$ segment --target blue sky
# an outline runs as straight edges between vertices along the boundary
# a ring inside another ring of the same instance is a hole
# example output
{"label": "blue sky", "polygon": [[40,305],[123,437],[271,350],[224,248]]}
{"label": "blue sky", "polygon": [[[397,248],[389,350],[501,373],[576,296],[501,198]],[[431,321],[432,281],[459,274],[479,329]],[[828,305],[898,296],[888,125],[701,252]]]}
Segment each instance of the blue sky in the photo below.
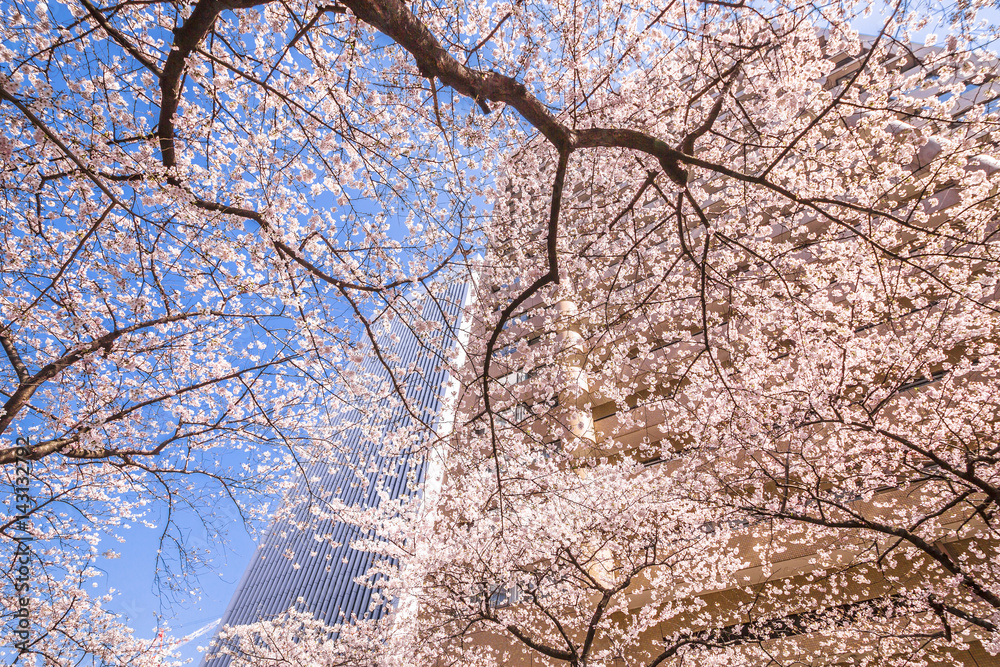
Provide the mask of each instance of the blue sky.
{"label": "blue sky", "polygon": [[[193,545],[209,548],[213,551],[207,570],[192,581],[192,590],[173,602],[168,598],[175,597],[158,589],[156,582],[156,555],[159,531],[141,526],[134,526],[128,531],[126,544],[115,547],[123,556],[118,560],[107,562],[104,576],[96,581],[103,590],[115,589],[121,592],[109,607],[125,617],[139,638],[156,639],[159,628],[167,626],[174,637],[182,637],[220,619],[240,579],[256,548],[256,544],[231,505],[219,506],[220,513],[229,521],[230,531],[221,544],[211,545],[214,540],[194,517],[188,517],[187,537]],[[180,658],[199,662],[202,654],[196,649],[208,643],[213,635],[213,630],[179,648]]]}

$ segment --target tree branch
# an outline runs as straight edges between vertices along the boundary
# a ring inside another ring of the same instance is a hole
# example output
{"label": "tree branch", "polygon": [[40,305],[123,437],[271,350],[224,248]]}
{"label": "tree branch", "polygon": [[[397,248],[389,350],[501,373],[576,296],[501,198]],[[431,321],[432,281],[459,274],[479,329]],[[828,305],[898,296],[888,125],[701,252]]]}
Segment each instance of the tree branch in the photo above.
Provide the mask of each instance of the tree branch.
{"label": "tree branch", "polygon": [[573,653],[556,649],[534,640],[519,628],[512,624],[508,624],[504,628],[520,641],[530,648],[552,658],[572,663],[576,660],[577,656]]}
{"label": "tree branch", "polygon": [[176,166],[174,122],[174,118],[181,99],[183,75],[186,68],[187,59],[209,33],[219,15],[224,11],[229,9],[248,8],[268,3],[273,0],[199,0],[194,9],[185,22],[174,31],[174,41],[160,76],[161,102],[157,130],[159,137],[162,164],[169,168]]}
{"label": "tree branch", "polygon": [[476,101],[485,113],[491,112],[486,100],[503,103],[513,107],[552,143],[561,150],[572,146],[572,132],[556,119],[538,99],[529,93],[524,85],[515,79],[492,71],[483,72],[467,67],[453,58],[430,31],[401,0],[347,0],[344,4],[361,20],[389,36],[413,56],[423,77],[436,77],[460,93]]}
{"label": "tree branch", "polygon": [[[41,385],[57,376],[63,371],[87,356],[102,348],[109,349],[118,338],[137,331],[194,317],[194,313],[185,313],[158,318],[106,333],[89,343],[79,346],[70,352],[47,364],[36,373],[22,382],[18,388],[4,404],[0,416],[0,433],[5,432],[20,410],[28,403],[35,392]],[[0,453],[0,464],[13,462],[15,457],[11,449]]]}
{"label": "tree branch", "polygon": [[122,33],[112,26],[96,7],[88,0],[79,0],[90,15],[112,39],[116,42],[138,61],[144,66],[159,77],[163,74],[153,61],[126,38]]}
{"label": "tree branch", "polygon": [[0,342],[15,372],[20,384],[23,384],[29,380],[30,375],[17,350],[11,337],[9,328],[5,327],[0,327]]}
{"label": "tree branch", "polygon": [[557,251],[558,221],[570,150],[560,151],[553,189],[547,237],[547,249],[548,271],[522,292],[503,310],[486,346],[483,375],[484,409],[490,421],[492,455],[495,463],[498,494],[502,521],[502,492],[500,470],[500,465],[494,416],[491,405],[489,387],[491,361],[495,346],[504,325],[509,319],[512,313],[524,302],[548,283],[559,283],[559,275]]}
{"label": "tree branch", "polygon": [[[816,632],[826,627],[844,627],[868,620],[879,622],[909,616],[922,611],[931,611],[931,606],[896,593],[886,597],[847,603],[820,610],[804,612],[757,622],[739,623],[715,629],[711,629],[681,637],[654,659],[647,667],[656,667],[675,655],[685,646],[698,645],[714,648],[773,640]],[[965,612],[954,613],[950,608],[946,611],[972,623]],[[945,636],[943,631],[932,636]],[[986,621],[987,626],[994,625]]]}
{"label": "tree branch", "polygon": [[223,204],[202,199],[194,199],[193,204],[203,210],[241,217],[256,222],[261,229],[276,248],[319,279],[341,290],[348,289],[371,293],[385,291],[413,283],[417,283],[431,278],[445,267],[461,248],[461,242],[456,243],[455,249],[436,266],[423,275],[413,278],[400,279],[379,285],[369,285],[348,281],[334,277],[301,255],[299,251],[277,237],[277,233],[264,215],[249,209]]}

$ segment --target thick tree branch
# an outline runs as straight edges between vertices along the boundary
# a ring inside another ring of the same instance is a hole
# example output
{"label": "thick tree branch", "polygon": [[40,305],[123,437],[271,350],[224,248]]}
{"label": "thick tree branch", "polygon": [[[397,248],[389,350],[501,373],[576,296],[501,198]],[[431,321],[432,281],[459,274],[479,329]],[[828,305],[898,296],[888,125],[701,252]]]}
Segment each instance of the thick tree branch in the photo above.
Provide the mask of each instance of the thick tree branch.
{"label": "thick tree branch", "polygon": [[[840,520],[824,516],[817,517],[792,511],[776,512],[763,512],[758,509],[749,508],[750,513],[777,518],[788,519],[801,523],[825,527],[858,530],[866,530],[893,536],[904,540],[933,559],[948,572],[954,575],[975,594],[996,609],[1000,609],[1000,596],[989,590],[958,563],[940,548],[908,530],[861,517],[855,514],[850,514],[853,518]],[[844,510],[841,505],[830,503],[832,507]]]}
{"label": "thick tree branch", "polygon": [[738,76],[740,67],[742,63],[738,62],[720,77],[726,80],[715,102],[701,125],[687,134],[681,144],[681,151],[687,155],[694,155],[694,150],[697,140],[711,129],[720,114],[727,96]]}
{"label": "thick tree branch", "polygon": [[572,146],[572,133],[535,97],[529,93],[524,85],[513,78],[492,71],[483,72],[467,67],[453,58],[430,31],[401,0],[347,0],[344,4],[361,20],[389,36],[413,56],[422,75],[427,78],[436,77],[460,93],[475,100],[485,112],[489,113],[488,100],[504,103],[514,108],[560,150]]}
{"label": "thick tree branch", "polygon": [[161,102],[158,124],[158,131],[162,163],[169,168],[176,166],[174,118],[181,99],[183,78],[188,58],[204,39],[212,28],[219,15],[226,10],[252,7],[268,3],[273,0],[199,0],[194,9],[185,22],[174,31],[175,39],[160,75]]}
{"label": "thick tree branch", "polygon": [[908,438],[883,428],[861,422],[854,421],[846,422],[835,420],[814,420],[803,425],[830,424],[841,424],[867,432],[883,436],[924,457],[956,477],[975,486],[979,490],[984,493],[995,503],[1000,507],[1000,487],[983,478],[976,474],[974,468],[962,470],[929,448],[921,446]]}
{"label": "thick tree branch", "polygon": [[17,376],[19,383],[23,384],[29,381],[30,375],[17,350],[8,328],[0,326],[0,342]]}
{"label": "thick tree branch", "polygon": [[577,657],[575,653],[559,650],[538,642],[517,626],[509,623],[505,628],[512,635],[528,647],[542,654],[555,659],[575,663]]}

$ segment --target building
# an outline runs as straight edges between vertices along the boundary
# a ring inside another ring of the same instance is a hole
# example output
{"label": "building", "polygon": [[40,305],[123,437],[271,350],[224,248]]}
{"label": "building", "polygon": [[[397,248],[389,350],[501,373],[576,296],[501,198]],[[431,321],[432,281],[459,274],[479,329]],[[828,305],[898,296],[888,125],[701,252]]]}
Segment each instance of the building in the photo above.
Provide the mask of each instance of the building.
{"label": "building", "polygon": [[[423,321],[440,323],[439,336],[416,338],[405,317],[397,317],[377,341],[402,377],[409,408],[394,404],[389,412],[362,413],[356,406],[342,411],[338,421],[344,426],[334,447],[342,456],[336,463],[315,460],[283,504],[290,514],[269,527],[245,572],[222,619],[221,626],[241,626],[270,620],[293,608],[332,628],[361,620],[379,618],[387,612],[391,602],[380,599],[377,587],[363,582],[370,569],[380,561],[374,553],[352,548],[352,541],[370,536],[349,523],[338,521],[332,504],[343,503],[351,511],[361,511],[420,493],[427,467],[419,439],[399,454],[386,455],[382,449],[392,433],[404,433],[417,425],[416,416],[440,427],[441,394],[449,378],[442,357],[452,350],[468,288],[457,281],[432,300],[428,299],[418,310]],[[370,378],[371,384],[388,383],[387,372],[370,352],[355,370]],[[224,667],[232,661],[228,655],[202,661],[206,667]]]}
{"label": "building", "polygon": [[[615,155],[598,156],[567,174],[571,195],[560,234],[560,284],[541,288],[498,324],[498,315],[546,270],[546,231],[523,221],[545,219],[545,178],[536,186],[519,174],[553,173],[551,158],[526,155],[518,166],[482,274],[459,413],[431,540],[435,548],[405,573],[420,609],[414,663],[432,665],[1000,665],[1000,561],[997,375],[992,367],[998,338],[995,198],[1000,186],[994,122],[965,125],[966,114],[993,113],[998,94],[993,64],[956,67],[940,50],[898,48],[876,65],[898,72],[899,90],[884,91],[885,111],[845,113],[795,159],[815,160],[816,201],[852,193],[838,210],[741,195],[746,184],[706,178],[691,187],[699,204],[674,217],[668,199],[645,185],[641,168],[629,184],[602,182],[603,173],[616,173]],[[867,51],[834,54],[824,88],[834,92],[851,83]],[[733,164],[754,163],[746,154],[733,156]]]}

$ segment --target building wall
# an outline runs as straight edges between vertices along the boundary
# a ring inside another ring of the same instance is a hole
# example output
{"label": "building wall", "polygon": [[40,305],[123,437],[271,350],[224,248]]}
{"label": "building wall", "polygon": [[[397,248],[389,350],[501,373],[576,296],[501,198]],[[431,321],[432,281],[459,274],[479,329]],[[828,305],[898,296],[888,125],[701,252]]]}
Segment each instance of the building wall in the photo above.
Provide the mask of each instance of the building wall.
{"label": "building wall", "polygon": [[[489,429],[496,428],[501,444],[505,436],[527,440],[587,476],[586,467],[630,459],[636,462],[635,485],[684,467],[696,433],[659,426],[682,423],[675,412],[700,401],[711,402],[713,389],[698,386],[699,396],[687,395],[682,375],[705,353],[704,334],[696,324],[686,330],[662,316],[635,326],[623,312],[592,296],[609,285],[592,280],[577,287],[580,304],[565,295],[541,294],[525,301],[505,328],[492,359],[494,426],[484,417],[478,369],[470,369],[464,407],[465,418],[478,421],[457,447],[479,442],[483,464],[475,472],[488,480],[506,452],[490,454]],[[863,637],[850,640],[838,651],[830,650],[837,627],[819,632],[803,631],[812,609],[842,616],[841,628],[852,629],[858,609],[906,599],[915,591],[943,590],[948,575],[924,554],[886,566],[865,554],[891,552],[897,547],[887,535],[873,541],[847,529],[816,539],[813,533],[784,526],[773,532],[745,523],[705,525],[706,541],[716,541],[698,554],[708,560],[736,555],[746,563],[724,586],[696,585],[678,578],[676,598],[702,611],[674,616],[673,621],[647,631],[614,665],[647,664],[672,636],[714,628],[734,636],[739,626],[772,613],[791,619],[787,635],[748,643],[780,655],[788,665],[851,664],[873,657],[879,631],[903,637],[907,622],[932,618],[925,608],[908,616],[905,605],[880,628],[866,627],[871,644]],[[556,665],[568,662],[547,658],[505,630],[506,624],[548,629],[549,646],[562,646],[554,626],[528,603],[527,596],[488,579],[475,603],[443,605],[438,621],[457,637],[436,664]],[[916,474],[863,497],[843,488],[841,501],[860,516],[891,523],[899,515],[934,507]],[[959,562],[974,563],[976,558],[1000,562],[995,529],[980,539],[958,540],[959,534],[975,532],[978,520],[967,504],[937,517],[945,535],[935,543]],[[493,249],[492,260],[507,279],[491,281],[491,271],[485,271],[484,294],[499,293],[497,309],[505,306],[531,279],[511,280],[513,257],[529,257],[540,271],[544,237],[511,234],[511,241]],[[927,374],[883,380],[889,395],[881,409],[884,416],[896,416],[946,376],[943,369],[963,352],[948,349],[948,361]],[[947,185],[919,208],[929,214],[897,239],[902,245],[954,218],[963,193]],[[647,582],[667,568],[651,568],[648,580],[638,579],[619,596],[633,618],[673,601],[662,580],[655,586]],[[940,313],[935,302],[898,317],[852,325],[856,339],[918,329],[927,315]],[[964,635],[969,648],[945,649],[943,654],[918,657],[929,664],[994,665],[999,658],[988,656],[979,640],[985,635],[972,627]],[[775,214],[770,236],[775,245],[810,230],[822,237],[830,225],[816,217],[795,220]],[[531,562],[492,563],[476,572],[474,563],[466,571],[473,576],[539,576],[556,558]],[[928,136],[905,169],[920,183],[944,142]],[[953,111],[958,119],[970,104],[994,99],[1000,90],[994,80],[965,90]],[[575,211],[587,211],[592,194],[581,185],[563,209],[565,235],[573,234]],[[962,169],[995,179],[1000,163],[989,156],[971,154]],[[751,263],[725,276],[733,282],[762,280],[770,269]],[[503,524],[492,511],[456,518],[456,525],[475,530],[479,523]],[[832,89],[856,70],[861,55],[841,61],[829,78]],[[602,375],[602,360],[622,352],[631,359],[618,376]],[[494,322],[491,305],[473,325],[474,338],[489,340]],[[748,449],[743,460],[725,455],[706,465],[736,470],[756,463]],[[596,553],[590,573],[596,581],[618,568],[619,563]],[[507,533],[515,544],[517,523],[533,521],[527,501],[523,517],[508,508]],[[577,610],[550,608],[561,619],[586,615],[601,595],[596,593]],[[921,133],[918,120],[895,122],[886,132],[895,136]],[[709,330],[714,339],[736,339],[736,322],[722,322]],[[507,481],[519,498],[537,491],[519,483],[524,469]],[[598,316],[613,324],[596,333],[587,320],[599,309]],[[904,208],[922,195],[915,186],[894,204]],[[730,203],[714,198],[704,205],[709,214],[722,212]],[[705,306],[714,321],[724,320],[724,302]],[[626,330],[645,336],[632,356]],[[607,647],[612,624],[603,626],[594,644]],[[824,591],[814,583],[828,576],[845,581]],[[637,238],[657,222],[639,214]],[[471,475],[469,460],[449,471],[453,477]],[[549,350],[544,367],[532,364],[540,347]],[[995,140],[983,136],[982,152],[995,155]],[[895,658],[909,650],[899,641],[899,649],[880,647]],[[777,332],[772,357],[786,357]],[[778,435],[767,445],[780,452],[785,435]],[[919,100],[937,95],[932,86],[915,94]],[[612,266],[603,278],[628,280]],[[986,228],[987,239],[996,233],[998,222],[994,219]],[[717,358],[720,367],[733,370],[722,351]],[[534,254],[520,254],[520,246],[535,244]],[[926,297],[933,302],[935,284],[931,279]],[[661,276],[646,274],[644,281],[654,284]],[[563,273],[562,279],[571,284],[577,275]],[[624,626],[629,618],[622,612],[616,623]],[[786,376],[793,376],[797,369],[789,365]],[[816,493],[829,493],[832,482]],[[710,194],[712,184],[699,183]],[[582,634],[570,638],[582,645]]]}
{"label": "building wall", "polygon": [[[426,457],[414,454],[423,441],[414,441],[412,450],[400,456],[384,456],[381,451],[387,434],[414,426],[414,419],[406,408],[397,405],[388,416],[374,422],[355,409],[342,411],[340,422],[346,426],[333,446],[343,457],[335,464],[317,460],[309,464],[300,482],[284,501],[292,517],[275,523],[266,531],[231,600],[220,625],[244,625],[273,618],[291,608],[304,611],[330,626],[383,616],[390,606],[379,601],[378,588],[357,582],[378,562],[378,555],[352,548],[351,541],[372,536],[361,532],[357,526],[327,518],[315,519],[312,505],[331,499],[360,510],[377,507],[383,497],[393,500],[420,493],[426,471]],[[415,367],[404,379],[406,399],[420,417],[436,421],[448,375],[442,358],[455,344],[463,307],[470,289],[458,280],[434,300],[424,304],[422,319],[443,324],[441,338],[420,340],[400,317],[394,320],[389,330],[377,340],[385,355],[399,356],[394,362],[397,368]],[[388,383],[387,373],[373,354],[368,354],[356,371]],[[202,661],[205,667],[226,667],[230,662],[228,655]]]}

